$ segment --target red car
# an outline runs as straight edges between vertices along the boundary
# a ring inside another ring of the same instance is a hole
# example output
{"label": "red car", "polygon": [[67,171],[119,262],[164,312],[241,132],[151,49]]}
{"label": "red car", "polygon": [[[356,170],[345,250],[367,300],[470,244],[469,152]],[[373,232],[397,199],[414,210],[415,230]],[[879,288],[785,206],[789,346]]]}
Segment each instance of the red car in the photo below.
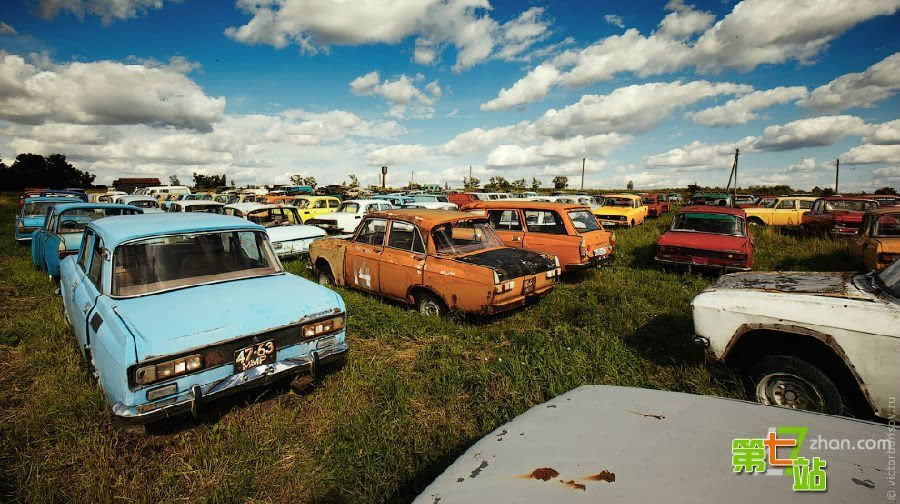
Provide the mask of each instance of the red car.
{"label": "red car", "polygon": [[671,206],[667,198],[663,195],[652,193],[645,193],[641,195],[643,204],[648,207],[648,216],[653,217],[658,217],[671,210]]}
{"label": "red car", "polygon": [[446,195],[449,201],[450,202],[456,204],[460,209],[464,206],[478,200],[469,193],[461,193],[457,192],[455,193],[449,193]]}
{"label": "red car", "polygon": [[802,215],[801,222],[807,232],[823,234],[827,233],[837,236],[849,236],[857,233],[865,212],[879,207],[879,203],[872,199],[855,197],[832,196],[817,199],[810,210]]}
{"label": "red car", "polygon": [[900,196],[894,195],[872,195],[867,198],[877,201],[881,207],[900,206]]}
{"label": "red car", "polygon": [[695,205],[682,208],[675,214],[671,227],[658,239],[656,261],[662,264],[719,269],[723,271],[749,271],[753,264],[753,239],[747,224],[746,214],[743,209],[719,206]]}

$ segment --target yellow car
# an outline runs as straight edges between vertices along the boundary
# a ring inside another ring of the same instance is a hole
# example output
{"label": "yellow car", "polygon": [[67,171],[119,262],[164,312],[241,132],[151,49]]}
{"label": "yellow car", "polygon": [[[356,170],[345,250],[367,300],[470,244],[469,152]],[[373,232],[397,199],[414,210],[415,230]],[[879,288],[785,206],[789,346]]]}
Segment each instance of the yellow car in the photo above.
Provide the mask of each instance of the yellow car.
{"label": "yellow car", "polygon": [[643,223],[649,212],[648,206],[644,205],[640,196],[629,194],[610,194],[604,196],[600,207],[592,209],[593,213],[602,226],[626,226],[633,227]]}
{"label": "yellow car", "polygon": [[336,212],[341,203],[339,198],[332,196],[304,196],[296,196],[289,204],[298,207],[302,221],[305,222],[309,219],[321,215]]}
{"label": "yellow car", "polygon": [[881,270],[900,258],[900,207],[886,207],[866,212],[857,234],[851,237],[848,244],[851,254],[862,262],[866,271]]}
{"label": "yellow car", "polygon": [[748,224],[757,226],[766,225],[782,226],[785,225],[799,225],[803,222],[801,216],[812,208],[813,204],[817,198],[813,197],[779,197],[761,207],[752,207],[744,208],[748,220]]}

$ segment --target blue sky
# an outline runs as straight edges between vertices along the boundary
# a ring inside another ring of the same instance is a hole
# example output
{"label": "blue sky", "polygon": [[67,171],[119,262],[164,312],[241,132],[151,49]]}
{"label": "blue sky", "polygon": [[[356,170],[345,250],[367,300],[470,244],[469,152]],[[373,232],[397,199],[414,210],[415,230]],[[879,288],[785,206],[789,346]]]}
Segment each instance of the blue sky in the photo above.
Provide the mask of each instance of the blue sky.
{"label": "blue sky", "polygon": [[764,184],[787,183],[802,189],[833,184],[833,159],[842,158],[842,190],[865,190],[888,185],[900,188],[900,37],[900,0],[785,2],[780,0],[635,2],[440,0],[363,0],[349,1],[282,0],[221,2],[146,0],[9,0],[0,13],[0,155],[7,160],[22,152],[62,153],[106,183],[119,176],[189,176],[192,172],[225,173],[240,183],[282,183],[293,173],[313,175],[322,183],[342,182],[350,172],[374,184],[380,164],[390,165],[390,182],[400,186],[415,172],[416,180],[459,186],[470,165],[483,182],[493,175],[550,181],[556,174],[579,178],[582,156],[588,159],[587,187],[620,187],[632,179],[638,188],[725,183],[734,147],[741,147],[741,182]]}

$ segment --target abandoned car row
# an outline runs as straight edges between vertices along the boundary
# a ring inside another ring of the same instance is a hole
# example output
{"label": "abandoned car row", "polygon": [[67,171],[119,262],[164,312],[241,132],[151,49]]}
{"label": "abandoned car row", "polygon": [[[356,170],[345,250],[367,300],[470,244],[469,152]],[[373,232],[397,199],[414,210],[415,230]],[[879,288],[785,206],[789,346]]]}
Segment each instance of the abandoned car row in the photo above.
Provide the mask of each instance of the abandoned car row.
{"label": "abandoned car row", "polygon": [[[152,188],[134,196],[112,191],[90,199],[82,191],[35,191],[24,194],[15,224],[15,239],[31,244],[33,264],[59,283],[59,293],[79,351],[98,380],[114,415],[123,421],[142,423],[189,411],[196,414],[205,401],[298,374],[318,375],[343,359],[348,351],[345,302],[329,285],[352,288],[406,304],[431,317],[453,312],[488,315],[517,308],[550,293],[562,274],[602,267],[613,261],[617,244],[613,227],[633,227],[672,211],[680,199],[667,194],[551,195],[523,194],[512,197],[495,193],[391,194],[344,200],[331,196],[268,194],[201,195],[174,188]],[[739,203],[737,194],[697,194],[676,212],[668,229],[658,240],[654,258],[660,266],[742,273],[725,275],[693,300],[695,342],[705,348],[709,359],[742,370],[760,403],[838,414],[889,416],[888,402],[900,380],[900,208],[895,200],[854,197],[781,196]],[[798,226],[809,232],[845,240],[856,269],[865,273],[754,273],[754,230],[764,226]],[[285,271],[280,260],[304,255],[319,285]],[[157,323],[161,313],[186,322],[176,327]]]}

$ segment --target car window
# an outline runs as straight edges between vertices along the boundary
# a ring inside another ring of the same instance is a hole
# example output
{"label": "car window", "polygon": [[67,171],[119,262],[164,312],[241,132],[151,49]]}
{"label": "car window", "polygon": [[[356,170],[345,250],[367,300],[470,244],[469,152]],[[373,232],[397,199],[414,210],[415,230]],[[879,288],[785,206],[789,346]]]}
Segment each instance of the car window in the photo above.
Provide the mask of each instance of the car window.
{"label": "car window", "polygon": [[522,231],[522,226],[519,217],[518,211],[514,210],[488,210],[488,219],[491,226],[492,227],[497,230],[514,231]]}
{"label": "car window", "polygon": [[101,276],[103,259],[102,252],[103,246],[102,239],[96,238],[92,248],[91,258],[88,275],[90,279],[94,284],[98,291],[102,290],[101,287]]}
{"label": "car window", "polygon": [[425,252],[421,237],[417,229],[413,224],[401,221],[392,221],[387,246],[416,253],[423,253]]}
{"label": "car window", "polygon": [[883,237],[900,237],[900,213],[895,214],[888,214],[879,216],[874,226],[873,235]]}
{"label": "car window", "polygon": [[564,235],[568,234],[560,217],[555,211],[539,210],[525,210],[525,221],[529,232],[535,233],[558,234]]}
{"label": "car window", "polygon": [[51,210],[49,213],[49,218],[45,224],[45,228],[51,231],[52,232],[55,228],[56,226],[57,216],[56,212]]}
{"label": "car window", "polygon": [[593,215],[589,210],[576,210],[568,212],[569,217],[577,233],[583,233],[601,229]]}
{"label": "car window", "polygon": [[91,246],[91,238],[93,237],[93,233],[87,231],[85,235],[84,235],[79,253],[79,258],[78,263],[83,271],[87,272],[87,268],[89,256],[89,249],[87,248]]}
{"label": "car window", "polygon": [[355,241],[361,243],[365,243],[379,246],[383,245],[386,230],[387,222],[385,219],[367,219],[362,225]]}
{"label": "car window", "polygon": [[808,200],[799,200],[799,205],[800,209],[805,209],[807,210],[812,208],[812,206],[813,202]]}
{"label": "car window", "polygon": [[328,200],[328,207],[331,208],[337,208],[339,205],[339,201],[337,200]]}
{"label": "car window", "polygon": [[327,208],[327,202],[323,200],[319,200],[314,203],[313,208]]}
{"label": "car window", "polygon": [[793,209],[795,208],[795,204],[794,200],[781,200],[776,207],[776,209]]}

